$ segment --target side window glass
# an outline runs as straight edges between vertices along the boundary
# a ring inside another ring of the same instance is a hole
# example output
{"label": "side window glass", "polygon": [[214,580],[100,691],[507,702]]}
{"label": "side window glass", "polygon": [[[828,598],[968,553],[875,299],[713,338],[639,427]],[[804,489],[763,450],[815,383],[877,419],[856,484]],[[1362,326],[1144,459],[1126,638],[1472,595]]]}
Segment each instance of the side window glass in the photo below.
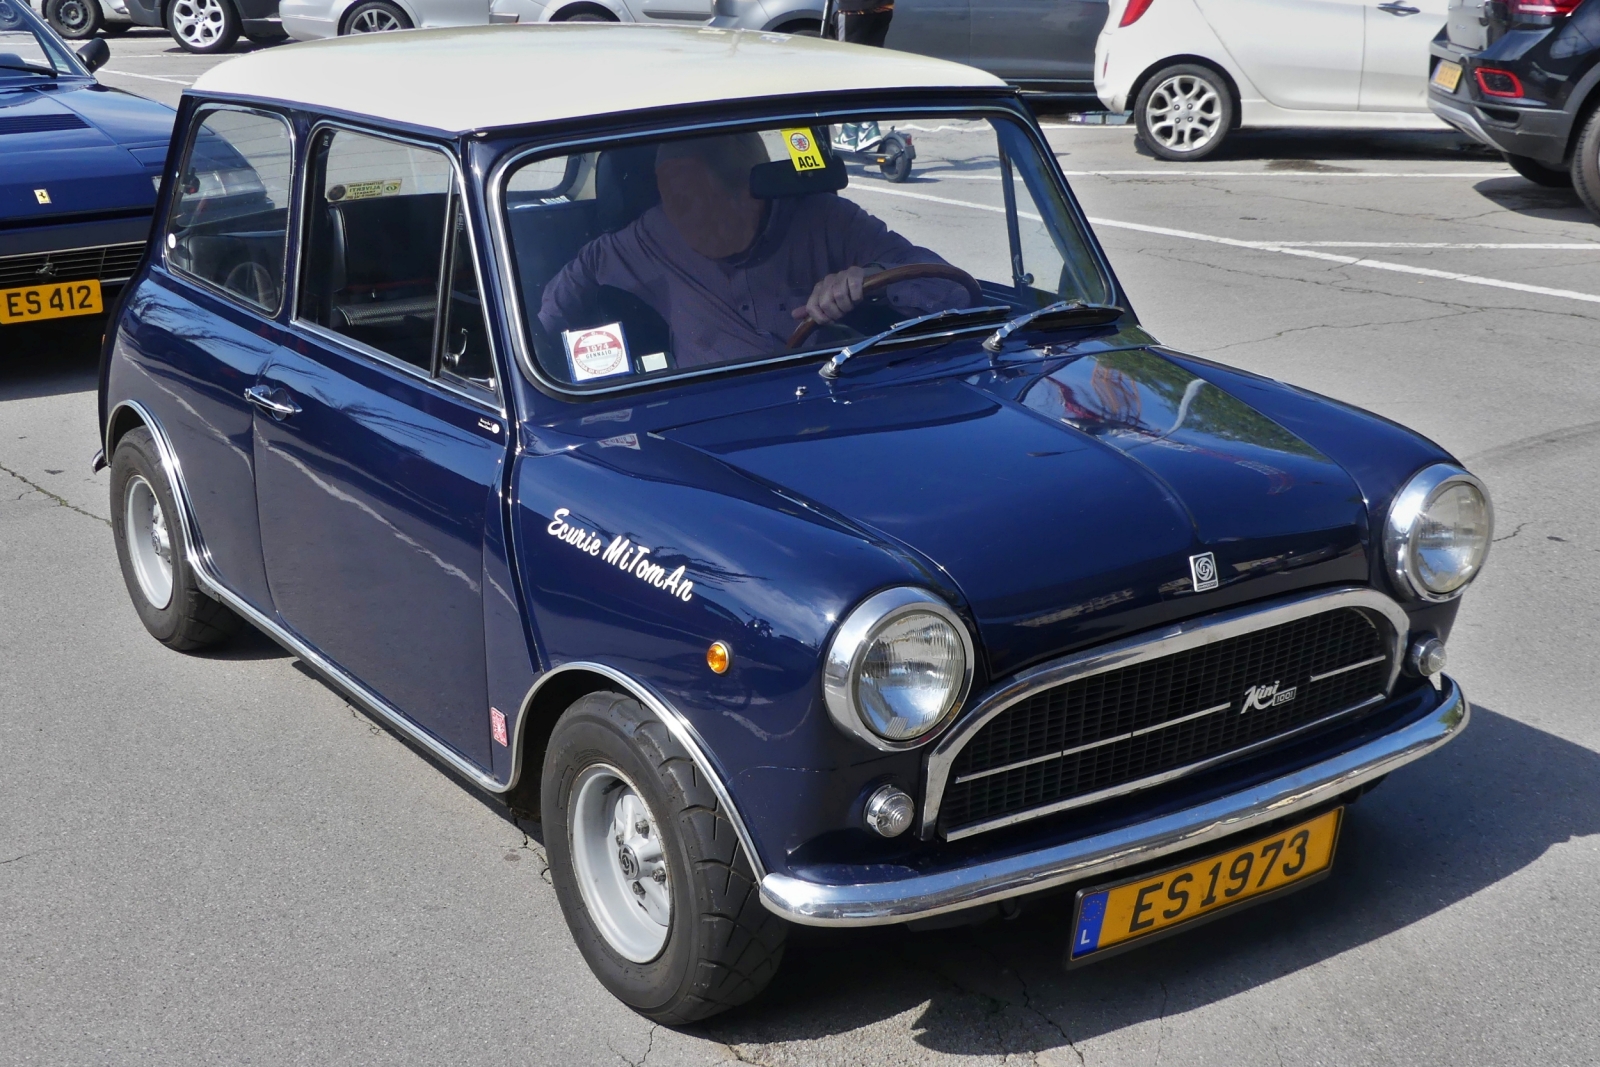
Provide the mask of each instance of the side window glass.
{"label": "side window glass", "polygon": [[314,143],[307,201],[307,233],[300,286],[299,317],[432,373],[453,186],[453,171],[447,157],[440,151],[344,130],[322,130]]}
{"label": "side window glass", "polygon": [[282,118],[254,112],[218,110],[202,114],[179,176],[166,238],[168,265],[228,293],[256,309],[272,314],[279,308],[284,286],[284,262],[293,155],[289,128]]}
{"label": "side window glass", "polygon": [[464,215],[458,205],[452,226],[450,281],[442,343],[442,373],[490,390],[495,388],[493,364],[476,271]]}

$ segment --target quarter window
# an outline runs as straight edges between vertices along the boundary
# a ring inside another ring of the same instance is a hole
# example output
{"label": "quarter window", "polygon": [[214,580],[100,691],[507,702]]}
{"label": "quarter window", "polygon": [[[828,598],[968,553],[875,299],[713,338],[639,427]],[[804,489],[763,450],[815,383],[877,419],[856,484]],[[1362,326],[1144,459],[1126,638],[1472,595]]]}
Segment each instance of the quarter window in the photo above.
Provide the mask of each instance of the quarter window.
{"label": "quarter window", "polygon": [[261,113],[228,109],[208,112],[200,117],[179,175],[166,237],[166,257],[168,265],[226,293],[257,310],[273,314],[280,305],[284,279],[284,262],[293,155],[289,126],[281,118]]}

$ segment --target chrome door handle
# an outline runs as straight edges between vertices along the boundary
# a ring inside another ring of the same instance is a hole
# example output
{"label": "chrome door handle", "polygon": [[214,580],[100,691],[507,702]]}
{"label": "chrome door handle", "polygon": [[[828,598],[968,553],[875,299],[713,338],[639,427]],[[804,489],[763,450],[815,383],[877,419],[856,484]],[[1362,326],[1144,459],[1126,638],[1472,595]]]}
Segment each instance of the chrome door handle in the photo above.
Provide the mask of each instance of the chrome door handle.
{"label": "chrome door handle", "polygon": [[1420,13],[1420,8],[1396,0],[1390,0],[1390,2],[1379,4],[1378,9],[1399,17],[1414,15]]}
{"label": "chrome door handle", "polygon": [[279,390],[275,391],[282,394],[281,398],[274,396],[274,389],[262,384],[255,384],[244,390],[244,398],[253,405],[280,420],[299,413],[302,409],[288,397],[286,392]]}

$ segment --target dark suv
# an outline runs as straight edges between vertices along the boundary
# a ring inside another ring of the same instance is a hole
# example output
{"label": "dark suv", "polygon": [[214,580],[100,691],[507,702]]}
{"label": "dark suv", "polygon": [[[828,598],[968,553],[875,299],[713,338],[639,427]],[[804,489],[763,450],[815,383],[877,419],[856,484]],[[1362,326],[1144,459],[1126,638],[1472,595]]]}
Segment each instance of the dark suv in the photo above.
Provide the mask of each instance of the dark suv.
{"label": "dark suv", "polygon": [[1502,152],[1513,167],[1530,180],[1549,186],[1573,185],[1588,208],[1600,218],[1600,10],[1600,0],[1451,0],[1446,27],[1432,44],[1429,103],[1433,113],[1470,136]]}

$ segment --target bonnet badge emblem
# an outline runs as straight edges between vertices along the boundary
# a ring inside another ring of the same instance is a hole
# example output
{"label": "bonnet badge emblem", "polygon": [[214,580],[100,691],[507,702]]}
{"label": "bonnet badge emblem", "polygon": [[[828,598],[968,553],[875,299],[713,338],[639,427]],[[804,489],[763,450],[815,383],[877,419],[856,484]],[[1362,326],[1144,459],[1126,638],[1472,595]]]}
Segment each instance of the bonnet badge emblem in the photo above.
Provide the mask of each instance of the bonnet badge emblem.
{"label": "bonnet badge emblem", "polygon": [[1194,592],[1202,592],[1217,588],[1219,583],[1214,555],[1209,552],[1189,556],[1189,560]]}
{"label": "bonnet badge emblem", "polygon": [[1293,701],[1297,692],[1297,686],[1280,690],[1281,682],[1276,681],[1270,685],[1259,685],[1250,687],[1245,691],[1240,713],[1243,714],[1253,710],[1262,710]]}
{"label": "bonnet badge emblem", "polygon": [[37,188],[33,190],[37,203],[41,205],[48,205],[52,203],[50,195],[47,189],[43,188]]}

